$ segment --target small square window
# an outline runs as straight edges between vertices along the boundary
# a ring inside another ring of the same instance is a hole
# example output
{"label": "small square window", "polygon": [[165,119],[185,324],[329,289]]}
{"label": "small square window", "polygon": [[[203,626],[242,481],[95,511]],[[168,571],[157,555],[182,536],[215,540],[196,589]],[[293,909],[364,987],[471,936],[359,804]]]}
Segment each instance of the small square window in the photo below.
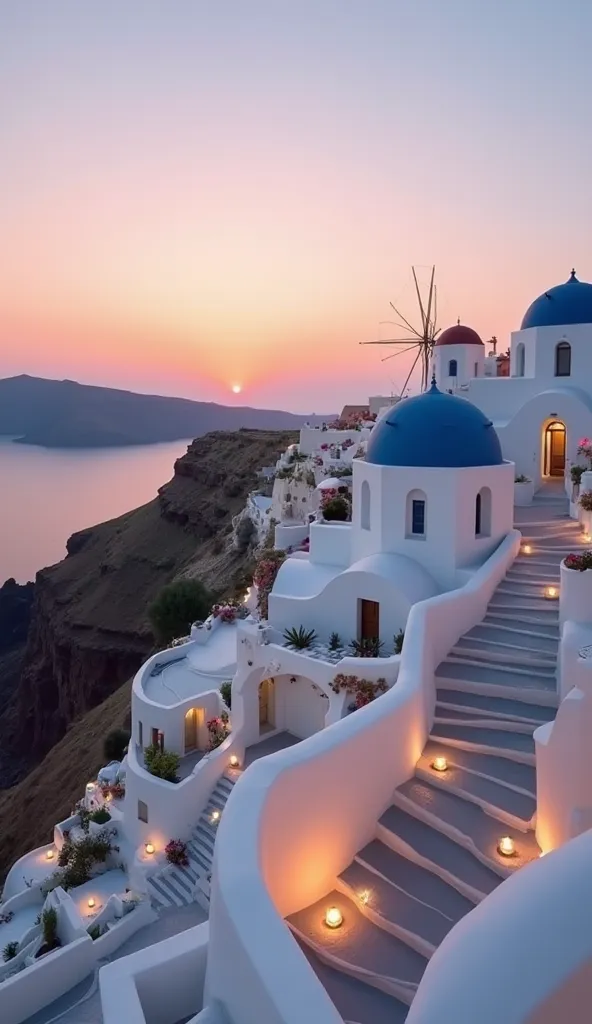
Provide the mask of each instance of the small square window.
{"label": "small square window", "polygon": [[144,823],[148,823],[148,808],[146,803],[142,800],[138,800],[138,819]]}

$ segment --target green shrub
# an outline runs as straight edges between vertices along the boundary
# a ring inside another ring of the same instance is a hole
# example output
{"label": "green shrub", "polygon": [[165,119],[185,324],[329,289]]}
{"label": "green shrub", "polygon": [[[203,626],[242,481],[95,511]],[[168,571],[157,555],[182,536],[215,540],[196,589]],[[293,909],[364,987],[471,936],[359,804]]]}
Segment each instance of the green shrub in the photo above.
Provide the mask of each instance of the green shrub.
{"label": "green shrub", "polygon": [[370,657],[375,658],[379,657],[384,644],[378,637],[372,637],[359,640],[354,640],[350,642],[352,656],[357,657]]}
{"label": "green shrub", "polygon": [[19,950],[19,945],[18,941],[12,941],[7,943],[4,947],[2,951],[2,956],[5,963],[15,958]]}
{"label": "green shrub", "polygon": [[323,516],[326,521],[339,521],[344,522],[349,520],[351,508],[349,501],[342,495],[336,495],[325,503],[322,508],[322,512]]}
{"label": "green shrub", "polygon": [[404,638],[405,635],[404,630],[400,629],[394,636],[394,653],[398,655],[401,654],[403,648]]}
{"label": "green shrub", "polygon": [[314,642],[318,637],[314,629],[307,630],[302,626],[297,627],[299,628],[294,627],[284,630],[283,637],[288,645],[297,650],[303,650],[311,647]]}
{"label": "green shrub", "polygon": [[87,928],[87,932],[93,941],[99,938],[108,931],[107,925],[95,924]]}
{"label": "green shrub", "polygon": [[531,482],[530,478],[529,478],[523,474],[522,474],[515,476],[515,483],[521,484],[525,483],[529,483]]}
{"label": "green shrub", "polygon": [[231,710],[231,702],[232,684],[229,680],[225,682],[220,685],[220,693],[227,707]]}
{"label": "green shrub", "polygon": [[103,753],[106,761],[121,761],[125,755],[130,739],[130,735],[129,731],[122,729],[115,729],[108,733],[104,740],[103,747]]}
{"label": "green shrub", "polygon": [[332,632],[330,636],[329,644],[329,648],[331,651],[335,651],[341,648],[342,645],[340,635],[336,632]]}
{"label": "green shrub", "polygon": [[145,766],[150,773],[166,781],[173,782],[179,782],[178,772],[180,761],[180,756],[173,752],[162,750],[157,746],[150,746],[144,750],[144,758]]}
{"label": "green shrub", "polygon": [[586,472],[586,467],[577,465],[572,465],[570,471],[571,481],[578,486],[581,482],[581,478],[584,472]]}
{"label": "green shrub", "polygon": [[57,926],[58,922],[56,909],[52,907],[48,907],[42,912],[41,924],[44,944],[51,948],[55,946],[58,940],[57,933]]}
{"label": "green shrub", "polygon": [[165,586],[148,610],[149,617],[157,642],[164,645],[169,643],[175,638],[186,634],[194,621],[207,619],[212,603],[212,596],[201,581],[193,579],[183,579]]}
{"label": "green shrub", "polygon": [[111,815],[104,806],[92,812],[89,819],[97,824],[105,824],[111,820]]}

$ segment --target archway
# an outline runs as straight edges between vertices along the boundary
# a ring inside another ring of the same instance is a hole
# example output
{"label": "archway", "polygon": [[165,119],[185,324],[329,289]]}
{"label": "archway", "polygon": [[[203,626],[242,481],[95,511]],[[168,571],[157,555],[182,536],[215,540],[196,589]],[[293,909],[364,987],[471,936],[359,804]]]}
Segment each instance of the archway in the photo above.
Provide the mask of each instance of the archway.
{"label": "archway", "polygon": [[260,683],[258,692],[259,700],[259,731],[261,735],[274,729],[275,727],[275,684],[273,678],[267,678]]}
{"label": "archway", "polygon": [[199,726],[203,723],[204,715],[203,708],[193,708],[188,709],[185,715],[184,744],[184,750],[185,754],[194,751],[198,748]]}
{"label": "archway", "polygon": [[565,472],[566,434],[565,423],[556,420],[548,423],[544,431],[543,448],[543,476],[548,477],[563,477]]}

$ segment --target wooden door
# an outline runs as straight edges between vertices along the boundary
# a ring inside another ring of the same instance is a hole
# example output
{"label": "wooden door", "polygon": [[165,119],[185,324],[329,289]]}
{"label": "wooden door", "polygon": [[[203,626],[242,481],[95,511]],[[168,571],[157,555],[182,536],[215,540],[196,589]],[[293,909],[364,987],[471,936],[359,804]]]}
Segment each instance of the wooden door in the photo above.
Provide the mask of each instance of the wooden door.
{"label": "wooden door", "polygon": [[195,750],[197,747],[197,732],[198,720],[197,709],[192,708],[187,711],[185,718],[185,753]]}
{"label": "wooden door", "polygon": [[260,728],[266,727],[273,728],[274,724],[274,680],[269,678],[262,681],[259,688],[259,722]]}
{"label": "wooden door", "polygon": [[379,611],[379,602],[361,599],[360,604],[360,640],[378,638],[380,634]]}
{"label": "wooden door", "polygon": [[563,477],[565,470],[565,455],[566,441],[565,428],[563,424],[558,422],[554,422],[549,425],[546,432],[547,475],[558,477]]}

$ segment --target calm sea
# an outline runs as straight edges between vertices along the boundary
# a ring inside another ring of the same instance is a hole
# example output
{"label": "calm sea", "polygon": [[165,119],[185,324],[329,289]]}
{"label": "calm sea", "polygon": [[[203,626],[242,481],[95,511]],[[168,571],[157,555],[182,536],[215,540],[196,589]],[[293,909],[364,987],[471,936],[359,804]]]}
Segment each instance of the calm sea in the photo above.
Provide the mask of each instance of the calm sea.
{"label": "calm sea", "polygon": [[102,449],[60,450],[17,444],[5,437],[0,437],[0,586],[9,576],[23,582],[34,578],[37,570],[61,560],[66,554],[65,545],[69,536],[74,532],[118,516],[152,499],[158,488],[172,477],[174,460],[186,451],[188,440],[155,445]]}

